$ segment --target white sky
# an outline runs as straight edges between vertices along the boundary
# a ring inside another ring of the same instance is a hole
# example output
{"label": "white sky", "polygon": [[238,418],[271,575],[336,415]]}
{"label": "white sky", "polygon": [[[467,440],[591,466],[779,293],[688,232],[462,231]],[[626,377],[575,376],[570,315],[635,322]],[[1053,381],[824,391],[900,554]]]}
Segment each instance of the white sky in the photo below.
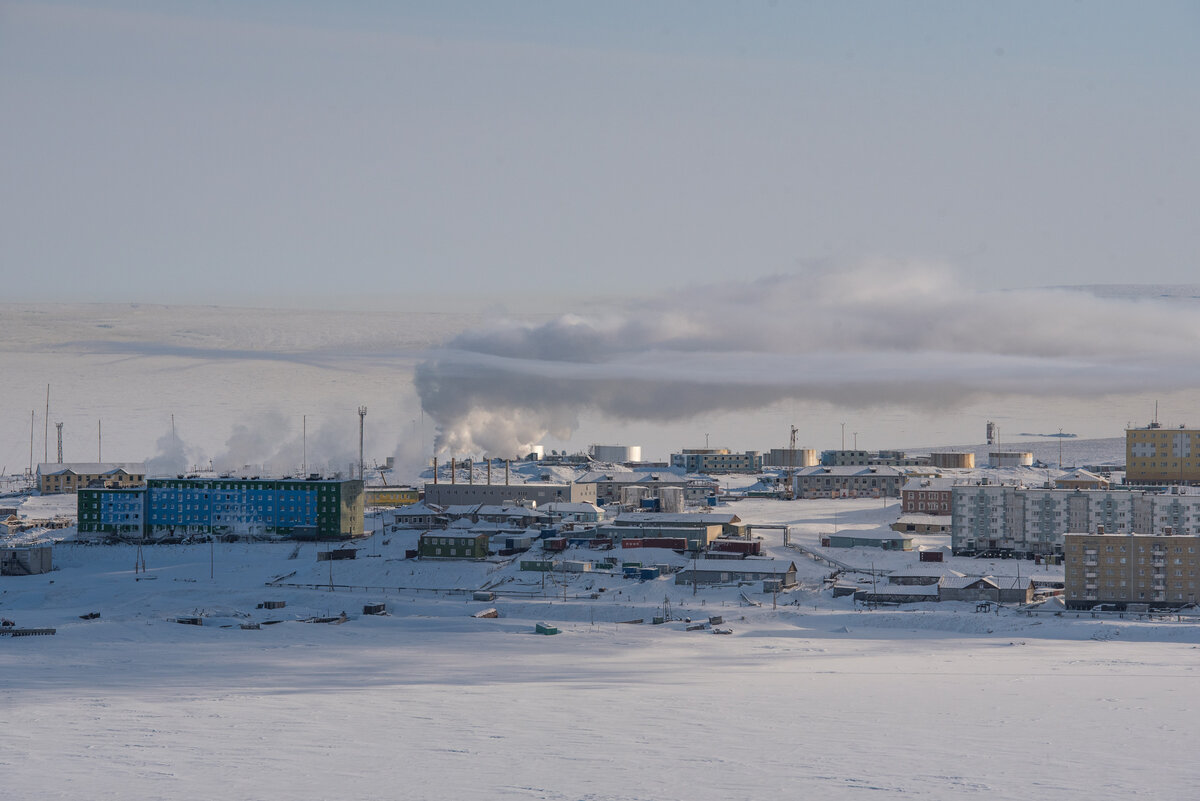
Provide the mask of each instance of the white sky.
{"label": "white sky", "polygon": [[683,284],[765,276],[866,258],[913,259],[950,265],[966,286],[988,289],[1048,284],[1193,281],[1200,231],[1196,217],[1200,7],[1193,3],[532,3],[301,3],[4,2],[0,4],[0,265],[7,299],[373,305],[462,296],[501,299],[659,293]]}

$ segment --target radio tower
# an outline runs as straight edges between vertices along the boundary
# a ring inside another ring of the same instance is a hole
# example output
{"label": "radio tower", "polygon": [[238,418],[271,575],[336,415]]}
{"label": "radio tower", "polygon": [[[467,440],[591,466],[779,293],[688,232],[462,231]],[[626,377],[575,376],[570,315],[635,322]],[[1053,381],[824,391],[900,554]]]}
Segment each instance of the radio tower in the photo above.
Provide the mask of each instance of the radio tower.
{"label": "radio tower", "polygon": [[56,422],[57,438],[57,464],[63,464],[63,422]]}
{"label": "radio tower", "polygon": [[364,474],[364,449],[363,445],[364,441],[365,416],[367,412],[367,407],[361,405],[358,409],[358,413],[360,417],[360,449],[359,472],[359,479],[365,481]]}

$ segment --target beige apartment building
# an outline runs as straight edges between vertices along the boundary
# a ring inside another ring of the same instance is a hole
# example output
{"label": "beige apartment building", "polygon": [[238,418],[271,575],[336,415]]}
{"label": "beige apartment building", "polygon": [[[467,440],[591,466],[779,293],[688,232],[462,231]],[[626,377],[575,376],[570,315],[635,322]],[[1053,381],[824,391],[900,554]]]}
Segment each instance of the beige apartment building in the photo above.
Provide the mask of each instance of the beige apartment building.
{"label": "beige apartment building", "polygon": [[1184,428],[1167,429],[1154,422],[1146,427],[1126,430],[1126,482],[1133,484],[1179,484],[1200,483],[1200,430]]}
{"label": "beige apartment building", "polygon": [[1158,536],[1135,534],[1108,534],[1101,528],[1096,534],[1070,533],[1064,534],[1065,600],[1069,609],[1088,609],[1100,604],[1110,604],[1121,610],[1133,605],[1176,608],[1196,602],[1200,568],[1200,536],[1167,534]]}

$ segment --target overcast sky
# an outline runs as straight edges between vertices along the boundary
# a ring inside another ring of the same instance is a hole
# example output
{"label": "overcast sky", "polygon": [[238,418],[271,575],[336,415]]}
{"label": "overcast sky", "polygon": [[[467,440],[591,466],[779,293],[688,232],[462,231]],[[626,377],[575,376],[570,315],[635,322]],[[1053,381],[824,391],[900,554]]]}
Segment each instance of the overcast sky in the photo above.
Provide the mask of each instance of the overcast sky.
{"label": "overcast sky", "polygon": [[981,290],[1053,284],[1195,281],[1198,246],[1200,5],[1193,3],[992,2],[318,3],[42,2],[0,2],[0,269],[5,300],[132,300],[183,303],[387,303],[416,294],[520,297],[660,293],[684,284],[775,275],[873,257],[947,264],[964,284]]}

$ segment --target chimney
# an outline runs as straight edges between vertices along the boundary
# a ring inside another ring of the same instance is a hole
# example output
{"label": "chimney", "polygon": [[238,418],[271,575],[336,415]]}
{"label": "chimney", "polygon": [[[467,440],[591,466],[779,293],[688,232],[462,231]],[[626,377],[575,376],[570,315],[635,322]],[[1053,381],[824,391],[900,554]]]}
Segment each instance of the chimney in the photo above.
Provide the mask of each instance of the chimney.
{"label": "chimney", "polygon": [[438,483],[438,460],[435,455],[433,458],[433,482],[436,486]]}
{"label": "chimney", "polygon": [[452,485],[456,483],[457,463],[456,455],[452,455],[451,466],[451,481]]}

